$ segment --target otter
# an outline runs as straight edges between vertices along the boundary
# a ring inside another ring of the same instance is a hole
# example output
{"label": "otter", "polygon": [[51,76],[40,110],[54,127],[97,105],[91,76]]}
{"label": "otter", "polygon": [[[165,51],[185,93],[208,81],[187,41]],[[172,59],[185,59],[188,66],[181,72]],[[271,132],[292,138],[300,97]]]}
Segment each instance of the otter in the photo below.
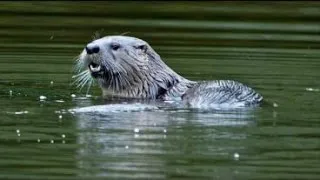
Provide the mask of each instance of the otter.
{"label": "otter", "polygon": [[218,106],[237,107],[257,106],[262,102],[263,97],[251,88],[239,82],[231,80],[193,81],[187,79],[181,76],[165,64],[153,48],[145,41],[135,37],[119,35],[120,36],[106,36],[89,42],[78,57],[76,67],[79,73],[75,76],[78,86],[91,85],[94,78],[99,85],[102,91],[103,96],[113,96],[127,98],[152,99],[158,99],[164,101],[177,101],[182,103],[191,108],[214,107]]}

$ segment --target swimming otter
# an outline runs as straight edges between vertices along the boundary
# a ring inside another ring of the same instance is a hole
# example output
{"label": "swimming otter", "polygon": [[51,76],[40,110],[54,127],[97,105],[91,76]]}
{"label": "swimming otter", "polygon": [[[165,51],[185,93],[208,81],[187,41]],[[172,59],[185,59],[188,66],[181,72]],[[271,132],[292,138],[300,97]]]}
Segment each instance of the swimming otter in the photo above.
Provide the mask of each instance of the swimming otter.
{"label": "swimming otter", "polygon": [[262,101],[263,97],[248,86],[238,82],[230,80],[220,80],[201,82],[191,81],[179,75],[166,65],[148,43],[138,38],[126,36],[107,36],[88,43],[78,58],[76,67],[82,72],[75,76],[77,83],[82,86],[88,83],[92,83],[92,78],[96,79],[102,90],[104,96],[111,95],[120,97],[133,98],[172,100],[178,100],[192,108],[213,107],[223,105],[233,107],[252,106],[257,105]]}

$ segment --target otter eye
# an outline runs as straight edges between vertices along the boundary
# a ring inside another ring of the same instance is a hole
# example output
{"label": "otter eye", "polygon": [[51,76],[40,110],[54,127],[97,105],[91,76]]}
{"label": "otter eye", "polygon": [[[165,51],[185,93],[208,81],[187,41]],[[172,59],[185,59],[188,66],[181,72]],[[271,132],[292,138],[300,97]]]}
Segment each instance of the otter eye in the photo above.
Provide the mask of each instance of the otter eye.
{"label": "otter eye", "polygon": [[115,51],[119,49],[120,47],[120,45],[118,44],[111,44],[111,46],[112,50],[116,50]]}
{"label": "otter eye", "polygon": [[137,49],[139,49],[145,52],[147,50],[147,46],[145,45],[139,45],[134,47]]}

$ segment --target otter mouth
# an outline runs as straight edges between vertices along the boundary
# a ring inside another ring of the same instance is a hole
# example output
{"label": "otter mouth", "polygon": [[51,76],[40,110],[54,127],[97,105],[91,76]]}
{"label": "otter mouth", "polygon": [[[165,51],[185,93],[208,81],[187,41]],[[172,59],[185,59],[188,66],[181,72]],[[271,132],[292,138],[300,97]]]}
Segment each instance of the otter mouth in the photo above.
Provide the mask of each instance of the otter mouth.
{"label": "otter mouth", "polygon": [[97,78],[102,76],[104,72],[103,73],[103,68],[101,67],[102,66],[93,62],[92,62],[88,65],[89,71],[90,69],[91,75],[95,78]]}

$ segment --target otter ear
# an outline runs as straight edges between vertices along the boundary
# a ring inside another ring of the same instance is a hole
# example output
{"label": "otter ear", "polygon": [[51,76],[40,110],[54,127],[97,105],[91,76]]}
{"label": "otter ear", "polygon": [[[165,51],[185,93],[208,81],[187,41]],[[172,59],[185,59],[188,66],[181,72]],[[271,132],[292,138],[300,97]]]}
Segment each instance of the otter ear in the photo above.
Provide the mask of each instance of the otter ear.
{"label": "otter ear", "polygon": [[148,48],[146,44],[141,44],[133,46],[137,49],[141,50],[142,52],[146,53]]}

